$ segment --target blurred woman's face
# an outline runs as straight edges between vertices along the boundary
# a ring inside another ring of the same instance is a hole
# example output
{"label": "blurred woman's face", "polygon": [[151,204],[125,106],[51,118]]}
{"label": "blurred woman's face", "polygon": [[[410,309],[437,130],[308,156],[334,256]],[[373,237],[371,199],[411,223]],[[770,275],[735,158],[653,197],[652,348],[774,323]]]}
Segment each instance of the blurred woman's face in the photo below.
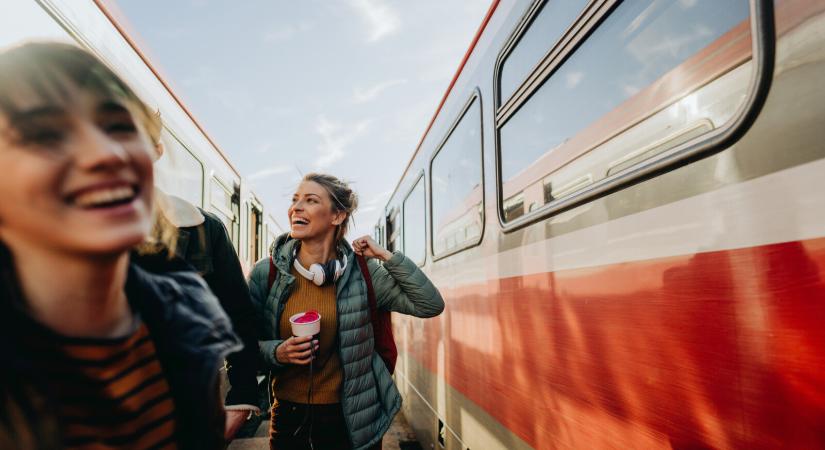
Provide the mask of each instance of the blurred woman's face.
{"label": "blurred woman's face", "polygon": [[122,253],[143,240],[151,228],[152,168],[148,140],[140,133],[132,115],[120,101],[102,97],[68,85],[70,100],[58,106],[32,95],[21,94],[13,117],[0,114],[0,181],[0,239],[13,248],[16,241],[24,241],[57,252],[97,255]]}
{"label": "blurred woman's face", "polygon": [[330,233],[334,233],[337,225],[341,223],[345,217],[345,213],[333,212],[332,200],[326,189],[321,185],[312,181],[302,181],[293,196],[291,205],[288,211],[288,215],[291,231],[290,235],[294,238],[300,240],[323,237]]}

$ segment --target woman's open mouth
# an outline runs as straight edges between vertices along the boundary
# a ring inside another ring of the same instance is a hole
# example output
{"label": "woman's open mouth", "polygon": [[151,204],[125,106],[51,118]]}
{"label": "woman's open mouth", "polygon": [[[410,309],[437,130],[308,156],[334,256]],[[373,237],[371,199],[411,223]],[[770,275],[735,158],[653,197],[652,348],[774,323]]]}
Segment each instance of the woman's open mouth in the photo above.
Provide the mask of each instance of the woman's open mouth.
{"label": "woman's open mouth", "polygon": [[96,189],[84,192],[74,197],[72,203],[84,209],[100,209],[114,207],[130,203],[137,197],[137,191],[135,187],[125,185],[117,187]]}

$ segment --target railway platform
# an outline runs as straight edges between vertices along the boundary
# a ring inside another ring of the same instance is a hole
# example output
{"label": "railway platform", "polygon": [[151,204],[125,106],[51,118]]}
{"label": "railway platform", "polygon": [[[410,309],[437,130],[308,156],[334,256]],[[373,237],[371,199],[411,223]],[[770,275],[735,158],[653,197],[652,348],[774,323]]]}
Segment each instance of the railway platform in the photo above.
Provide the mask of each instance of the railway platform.
{"label": "railway platform", "polygon": [[[403,414],[399,412],[388,431],[385,435],[383,443],[383,450],[420,450],[421,448],[416,439],[415,435]],[[264,421],[259,427],[254,437],[238,439],[235,440],[229,445],[228,450],[269,450],[268,437],[268,421]]]}

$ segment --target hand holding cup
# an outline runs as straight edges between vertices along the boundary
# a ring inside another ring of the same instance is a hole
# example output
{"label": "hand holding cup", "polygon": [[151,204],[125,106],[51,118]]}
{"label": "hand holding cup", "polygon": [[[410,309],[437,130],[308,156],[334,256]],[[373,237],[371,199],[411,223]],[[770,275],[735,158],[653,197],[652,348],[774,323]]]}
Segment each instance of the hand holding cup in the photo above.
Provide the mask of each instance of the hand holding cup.
{"label": "hand holding cup", "polygon": [[309,312],[296,314],[290,317],[290,323],[292,327],[293,336],[286,340],[275,349],[275,356],[277,361],[284,364],[307,365],[314,358],[313,354],[318,350],[319,346],[318,340],[314,338],[320,333],[320,315],[315,311],[307,311]]}

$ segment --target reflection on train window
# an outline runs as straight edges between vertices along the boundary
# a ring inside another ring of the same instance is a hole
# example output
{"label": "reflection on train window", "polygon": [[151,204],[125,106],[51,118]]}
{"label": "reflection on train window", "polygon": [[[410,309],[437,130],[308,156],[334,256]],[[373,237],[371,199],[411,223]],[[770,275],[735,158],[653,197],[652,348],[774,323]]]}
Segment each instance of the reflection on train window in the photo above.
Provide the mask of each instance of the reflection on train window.
{"label": "reflection on train window", "polygon": [[434,255],[442,255],[478,243],[481,237],[483,218],[482,197],[483,199],[481,148],[482,147],[480,102],[477,97],[470,102],[464,113],[436,154],[431,164],[431,194],[433,245]]}
{"label": "reflection on train window", "polygon": [[425,201],[424,178],[423,176],[418,179],[415,186],[410,192],[404,201],[403,212],[404,254],[419,265],[424,265],[426,254],[426,233],[425,210]]}
{"label": "reflection on train window", "polygon": [[620,3],[610,14],[522,104],[509,105],[499,124],[499,157],[504,220],[511,220],[525,213],[525,203],[532,210],[578,191],[723,125],[732,117],[745,97],[750,75],[750,40],[748,0],[702,0],[680,1],[641,0]]}
{"label": "reflection on train window", "polygon": [[162,135],[162,139],[165,149],[164,155],[154,164],[156,183],[164,192],[180,197],[197,206],[204,206],[202,197],[203,185],[203,167],[200,161],[187,150],[177,139],[164,129]]}
{"label": "reflection on train window", "polygon": [[580,14],[589,0],[553,0],[544,3],[539,11],[534,17],[525,33],[519,37],[517,44],[502,63],[500,89],[499,96],[503,99],[509,98],[538,62],[553,46]]}
{"label": "reflection on train window", "polygon": [[221,182],[216,178],[212,178],[211,182],[210,197],[210,211],[217,215],[223,222],[237,252],[238,242],[238,237],[236,231],[239,226],[239,219],[234,211],[233,196],[231,191]]}
{"label": "reflection on train window", "polygon": [[402,248],[400,240],[401,240],[399,229],[398,216],[399,216],[397,208],[393,208],[386,217],[387,250],[391,252]]}

